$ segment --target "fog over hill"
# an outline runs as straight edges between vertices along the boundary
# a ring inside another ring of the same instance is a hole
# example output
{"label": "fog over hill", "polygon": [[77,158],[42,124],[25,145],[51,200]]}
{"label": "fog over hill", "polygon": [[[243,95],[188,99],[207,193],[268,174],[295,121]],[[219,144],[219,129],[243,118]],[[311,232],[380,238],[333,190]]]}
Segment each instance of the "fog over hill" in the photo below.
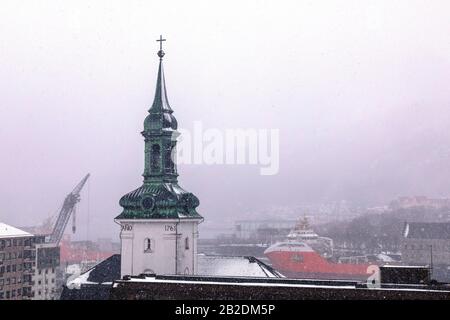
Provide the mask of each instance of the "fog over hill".
{"label": "fog over hill", "polygon": [[144,159],[143,123],[153,99],[158,61],[156,40],[161,33],[165,38],[165,74],[170,104],[181,128],[192,130],[195,121],[202,121],[203,127],[223,131],[230,128],[279,129],[279,172],[271,176],[262,176],[257,165],[225,165],[185,164],[178,167],[180,185],[200,197],[199,213],[206,218],[205,227],[245,218],[248,212],[258,213],[276,207],[295,208],[306,203],[326,204],[345,200],[357,206],[383,205],[400,195],[450,196],[450,89],[450,25],[448,1],[377,1],[368,5],[356,0],[341,2],[301,1],[265,2],[254,1],[228,1],[211,6],[209,1],[150,2],[146,1],[63,1],[31,2],[3,1],[0,13],[0,150],[0,220],[18,226],[38,224],[57,211],[65,196],[86,173],[91,172],[91,179],[82,193],[78,211],[79,238],[118,237],[118,226],[112,221],[120,212],[119,197],[141,185]]}

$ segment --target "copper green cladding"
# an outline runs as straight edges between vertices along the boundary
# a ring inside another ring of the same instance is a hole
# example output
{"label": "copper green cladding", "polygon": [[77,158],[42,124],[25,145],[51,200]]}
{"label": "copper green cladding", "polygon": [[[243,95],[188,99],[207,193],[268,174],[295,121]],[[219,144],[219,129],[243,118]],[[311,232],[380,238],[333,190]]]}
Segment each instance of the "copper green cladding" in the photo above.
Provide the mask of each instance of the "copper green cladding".
{"label": "copper green cladding", "polygon": [[[144,181],[141,187],[123,196],[120,200],[120,205],[124,211],[115,219],[202,219],[195,209],[199,204],[198,197],[178,186],[176,165],[173,161],[172,155],[175,155],[176,139],[179,134],[177,130],[177,122],[168,101],[162,61],[164,54],[161,47],[158,53],[160,60],[154,101],[144,122],[144,130],[142,134],[145,139],[145,166],[143,175]],[[161,37],[160,41],[164,41]]]}

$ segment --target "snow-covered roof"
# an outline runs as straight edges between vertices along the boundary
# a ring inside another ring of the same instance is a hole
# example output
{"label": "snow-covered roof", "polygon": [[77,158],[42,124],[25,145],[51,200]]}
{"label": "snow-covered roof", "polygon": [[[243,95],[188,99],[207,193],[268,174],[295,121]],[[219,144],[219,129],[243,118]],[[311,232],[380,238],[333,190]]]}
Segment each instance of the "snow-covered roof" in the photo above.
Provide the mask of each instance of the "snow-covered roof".
{"label": "snow-covered roof", "polygon": [[[273,269],[257,259],[252,257],[226,256],[211,256],[200,254],[198,256],[198,271],[195,275],[202,276],[239,277],[272,278],[282,278],[283,276]],[[112,283],[112,281],[120,279],[120,255],[116,254],[105,260],[84,273],[72,275],[67,282],[67,287],[72,288],[79,289],[82,284],[101,284]]]}
{"label": "snow-covered roof", "polygon": [[9,225],[4,223],[0,222],[0,238],[11,238],[20,237],[33,236],[32,234],[22,230]]}
{"label": "snow-covered roof", "polygon": [[71,264],[66,267],[66,273],[69,274],[81,274],[81,272],[82,270],[80,265],[78,264]]}
{"label": "snow-covered roof", "polygon": [[[129,280],[121,280],[119,281],[136,282],[145,282],[168,283],[198,284],[218,285],[241,286],[247,287],[251,286],[260,287],[293,287],[316,288],[326,288],[349,289],[355,289],[355,285],[345,284],[340,284],[336,281],[337,285],[321,284],[291,283],[281,282],[257,282],[253,281],[251,277],[242,282],[240,281],[232,281],[226,282],[218,280],[211,280],[206,276],[203,281],[196,279],[191,280],[183,279],[164,279],[164,276],[145,276],[141,278],[134,277]],[[117,287],[119,283],[115,282],[113,287]]]}
{"label": "snow-covered roof", "polygon": [[82,284],[97,284],[97,282],[93,282],[88,280],[93,269],[91,269],[86,272],[80,275],[73,275],[67,279],[67,287],[70,289],[80,289]]}
{"label": "snow-covered roof", "polygon": [[377,259],[378,259],[383,262],[395,262],[395,260],[391,257],[385,254],[381,253],[377,255]]}
{"label": "snow-covered roof", "polygon": [[111,284],[115,280],[120,278],[120,254],[115,254],[86,271],[80,274],[78,273],[73,274],[67,281],[67,287],[70,289],[80,289],[82,284]]}
{"label": "snow-covered roof", "polygon": [[278,273],[257,259],[250,257],[228,256],[211,256],[200,254],[198,256],[198,270],[197,275],[216,276],[233,276],[256,277],[281,277]]}
{"label": "snow-covered roof", "polygon": [[410,268],[429,269],[429,266],[423,265],[385,265],[380,267],[385,268]]}

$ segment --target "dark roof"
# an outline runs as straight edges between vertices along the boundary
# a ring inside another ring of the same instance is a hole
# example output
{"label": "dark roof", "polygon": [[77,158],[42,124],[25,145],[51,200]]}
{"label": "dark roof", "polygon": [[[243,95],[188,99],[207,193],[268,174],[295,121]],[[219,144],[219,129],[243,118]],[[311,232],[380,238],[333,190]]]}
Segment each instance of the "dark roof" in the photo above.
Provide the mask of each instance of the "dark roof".
{"label": "dark roof", "polygon": [[411,299],[450,299],[449,287],[444,284],[437,286],[431,286],[427,284],[391,284],[385,285],[381,283],[381,288],[369,288],[365,282],[361,283],[348,281],[328,280],[269,278],[223,277],[193,276],[170,276],[142,275],[135,277],[127,277],[122,280],[117,280],[111,288],[110,300],[165,300],[169,299],[182,300],[215,300],[219,301],[228,300],[307,300],[311,299],[318,300],[326,299],[339,300],[355,300],[368,299],[372,300]]}
{"label": "dark roof", "polygon": [[63,286],[63,290],[60,297],[60,300],[109,300],[111,289],[111,284],[92,284],[88,285],[83,285],[81,289],[76,290],[74,289],[70,289],[66,286]]}
{"label": "dark roof", "polygon": [[98,264],[75,279],[75,281],[68,285],[64,285],[60,300],[105,300],[109,299],[112,284],[116,279],[120,279],[120,272],[121,258],[120,254],[115,254]]}
{"label": "dark roof", "polygon": [[88,276],[87,281],[97,283],[112,282],[117,279],[120,279],[120,272],[121,258],[120,254],[115,254],[100,263],[91,269]]}
{"label": "dark roof", "polygon": [[406,222],[403,235],[405,238],[420,239],[450,239],[450,223],[428,223]]}

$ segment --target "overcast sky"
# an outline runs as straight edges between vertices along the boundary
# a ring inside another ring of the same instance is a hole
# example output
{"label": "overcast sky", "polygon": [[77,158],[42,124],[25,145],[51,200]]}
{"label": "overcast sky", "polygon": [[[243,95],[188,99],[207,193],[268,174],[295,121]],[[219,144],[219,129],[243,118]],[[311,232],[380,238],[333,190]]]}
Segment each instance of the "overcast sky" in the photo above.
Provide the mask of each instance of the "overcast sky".
{"label": "overcast sky", "polygon": [[280,173],[274,176],[261,176],[257,166],[184,165],[179,168],[181,186],[197,195],[201,203],[199,210],[209,224],[245,218],[245,213],[267,207],[346,200],[369,205],[383,204],[400,195],[421,194],[435,197],[450,196],[450,1],[350,1],[5,1],[0,2],[0,220],[17,226],[37,224],[57,211],[65,196],[88,171],[93,175],[79,205],[79,237],[118,237],[118,227],[112,220],[121,212],[118,203],[121,196],[141,185],[143,168],[143,121],[153,100],[158,60],[156,39],[162,34],[165,38],[165,73],[170,103],[181,128],[191,128],[194,121],[202,120],[204,128],[280,129]]}

